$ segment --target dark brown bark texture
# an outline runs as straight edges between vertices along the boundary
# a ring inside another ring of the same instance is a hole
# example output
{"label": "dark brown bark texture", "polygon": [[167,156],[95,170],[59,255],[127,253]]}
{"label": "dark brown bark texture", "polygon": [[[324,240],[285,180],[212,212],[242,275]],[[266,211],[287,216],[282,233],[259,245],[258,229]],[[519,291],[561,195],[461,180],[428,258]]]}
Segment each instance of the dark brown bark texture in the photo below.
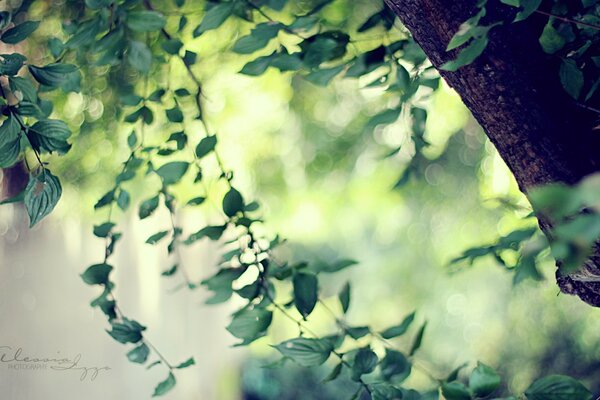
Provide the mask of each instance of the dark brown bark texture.
{"label": "dark brown bark texture", "polygon": [[[585,176],[600,170],[600,132],[591,130],[598,115],[578,105],[561,87],[558,72],[558,59],[543,54],[538,39],[547,17],[535,13],[527,21],[506,24],[492,30],[489,36],[490,42],[484,53],[471,64],[453,72],[440,71],[443,78],[459,94],[513,173],[520,188],[525,194],[532,187],[552,182],[575,183]],[[457,51],[446,52],[446,46],[461,24],[476,12],[473,0],[444,1],[440,0],[385,0],[424,51],[436,68],[456,57]],[[600,308],[600,252],[596,253],[580,272],[567,276],[557,275],[557,282],[564,293],[576,295],[589,304]],[[489,20],[512,20],[514,9],[499,4],[487,8]],[[546,233],[550,224],[542,219],[540,225]]]}

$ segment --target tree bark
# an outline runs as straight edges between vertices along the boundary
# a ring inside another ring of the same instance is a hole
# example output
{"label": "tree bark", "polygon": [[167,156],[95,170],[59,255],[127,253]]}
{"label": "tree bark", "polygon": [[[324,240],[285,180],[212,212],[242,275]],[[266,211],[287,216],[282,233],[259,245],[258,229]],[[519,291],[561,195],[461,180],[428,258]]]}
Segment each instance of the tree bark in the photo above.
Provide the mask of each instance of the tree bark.
{"label": "tree bark", "polygon": [[[548,17],[536,14],[523,22],[508,24],[492,29],[486,50],[473,63],[454,72],[442,71],[439,67],[456,56],[457,51],[446,52],[446,46],[461,24],[477,11],[473,0],[385,0],[424,51],[444,79],[462,98],[514,175],[521,191],[525,193],[532,187],[553,182],[575,183],[588,174],[600,171],[600,133],[592,131],[597,114],[578,105],[560,86],[557,59],[544,54],[537,40]],[[596,252],[581,270],[568,276],[562,276],[557,272],[557,280],[562,292],[576,295],[590,305],[600,307],[600,251]],[[511,20],[515,10],[498,4],[487,8],[492,20]],[[541,219],[539,225],[548,234],[549,222]]]}

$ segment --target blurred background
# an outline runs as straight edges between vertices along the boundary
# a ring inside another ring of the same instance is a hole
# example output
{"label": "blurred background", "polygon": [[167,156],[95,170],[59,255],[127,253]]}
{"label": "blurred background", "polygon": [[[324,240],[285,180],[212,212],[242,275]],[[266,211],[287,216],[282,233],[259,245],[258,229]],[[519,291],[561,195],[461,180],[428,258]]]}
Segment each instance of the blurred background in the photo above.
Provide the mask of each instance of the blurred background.
{"label": "blurred background", "polygon": [[[219,135],[219,150],[227,167],[235,171],[235,182],[247,199],[257,199],[264,209],[264,231],[289,240],[279,256],[292,260],[356,259],[360,264],[321,282],[323,295],[334,298],[347,280],[353,283],[353,302],[348,315],[349,324],[386,328],[416,309],[418,322],[429,321],[418,363],[440,378],[464,362],[474,366],[477,359],[502,371],[511,390],[522,391],[539,375],[564,373],[584,380],[595,392],[600,392],[600,347],[596,338],[600,327],[597,311],[574,298],[559,294],[551,259],[544,264],[544,282],[526,281],[513,288],[512,276],[490,257],[469,266],[450,267],[449,262],[469,247],[488,244],[517,228],[532,226],[533,221],[523,219],[529,207],[501,159],[456,95],[444,84],[420,97],[421,106],[428,110],[425,157],[417,166],[419,177],[394,190],[394,185],[414,153],[406,118],[388,125],[369,124],[371,117],[397,101],[383,87],[367,88],[362,80],[336,80],[326,88],[317,87],[297,76],[270,71],[257,79],[236,74],[249,59],[224,52],[245,28],[230,21],[217,32],[209,32],[203,41],[185,43],[204,57],[198,68],[207,93],[206,116]],[[54,172],[64,180],[64,194],[54,214],[30,231],[22,206],[2,205],[0,213],[0,346],[23,349],[22,354],[34,358],[74,357],[81,353],[80,365],[111,368],[83,381],[77,371],[15,370],[0,362],[0,394],[2,399],[133,399],[149,397],[164,371],[131,364],[124,355],[128,349],[108,337],[106,318],[88,305],[97,289],[84,285],[79,275],[88,265],[102,261],[104,242],[92,235],[92,225],[101,222],[106,211],[93,212],[93,205],[109,188],[128,152],[123,128],[116,125],[106,77],[97,76],[91,93],[60,95],[56,109],[78,131],[73,150],[64,157],[53,159]],[[172,263],[164,248],[144,244],[149,234],[169,226],[169,214],[163,211],[141,222],[134,211],[118,216],[124,237],[114,257],[116,289],[122,309],[148,327],[147,336],[169,360],[178,363],[194,355],[197,365],[178,374],[178,384],[166,399],[348,399],[353,392],[344,381],[320,384],[332,366],[307,371],[292,364],[263,368],[278,358],[270,344],[278,343],[296,327],[276,318],[272,335],[261,339],[247,349],[231,347],[237,341],[224,329],[236,304],[204,305],[209,295],[203,288],[191,291],[181,287],[180,277],[160,277]],[[182,263],[196,280],[213,274],[222,251],[216,243],[202,241],[182,251]],[[373,6],[342,0],[325,12],[331,23],[357,24]],[[189,233],[212,219],[218,200],[203,210],[178,213],[178,221]],[[333,320],[319,307],[312,318],[323,334],[333,330]],[[156,190],[134,181],[130,187],[134,204]],[[60,20],[50,14],[39,35],[59,35]],[[416,371],[406,385],[423,390],[432,382]],[[1,175],[6,195],[20,174],[15,169]],[[198,195],[194,186],[178,185],[177,194],[184,200]],[[166,79],[185,85],[185,72],[174,67]],[[160,120],[152,134],[157,144],[169,134]],[[199,128],[191,121],[186,128],[190,136]],[[34,7],[31,14],[47,12],[47,7]],[[403,349],[410,345],[410,337],[398,342]],[[386,158],[390,150],[400,146],[401,150]],[[356,45],[370,47],[368,39]]]}

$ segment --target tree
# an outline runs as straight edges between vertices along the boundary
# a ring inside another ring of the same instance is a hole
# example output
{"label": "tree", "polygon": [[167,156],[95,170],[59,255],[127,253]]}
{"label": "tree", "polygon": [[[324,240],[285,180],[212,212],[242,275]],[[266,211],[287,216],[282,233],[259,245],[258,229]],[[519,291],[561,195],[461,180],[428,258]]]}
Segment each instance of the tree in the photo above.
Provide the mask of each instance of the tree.
{"label": "tree", "polygon": [[[411,374],[413,362],[426,333],[426,321],[411,332],[410,348],[401,352],[387,341],[405,335],[414,324],[415,313],[409,313],[399,322],[381,331],[365,326],[350,326],[343,318],[352,300],[350,283],[343,286],[337,297],[342,315],[333,316],[336,332],[326,336],[315,334],[305,322],[320,304],[320,278],[355,265],[354,260],[330,260],[325,263],[279,261],[273,254],[283,240],[258,233],[261,220],[259,203],[247,201],[219,152],[220,142],[205,108],[206,95],[198,67],[202,59],[190,44],[231,20],[241,24],[242,35],[230,47],[239,56],[263,52],[244,65],[239,73],[255,77],[272,68],[296,74],[316,85],[326,86],[337,76],[370,79],[369,87],[385,86],[396,103],[369,119],[368,128],[394,122],[402,115],[410,119],[413,156],[398,179],[397,189],[422,172],[426,147],[425,126],[429,114],[418,101],[440,85],[435,67],[463,98],[513,172],[522,190],[530,195],[542,227],[555,248],[568,249],[559,254],[559,283],[565,292],[576,294],[592,305],[600,304],[594,285],[596,254],[586,265],[587,277],[579,268],[597,237],[598,215],[593,211],[599,200],[597,179],[588,178],[574,188],[551,186],[534,191],[540,185],[558,182],[572,185],[597,170],[594,127],[597,80],[593,83],[583,75],[592,75],[598,26],[583,19],[598,13],[595,0],[575,6],[554,2],[504,0],[500,3],[470,2],[387,1],[421,47],[397,25],[388,8],[378,8],[355,28],[320,17],[333,1],[237,0],[205,3],[197,20],[198,6],[184,1],[140,1],[88,0],[71,3],[56,16],[63,22],[63,32],[51,34],[41,57],[33,50],[40,21],[28,20],[31,1],[0,13],[1,40],[7,47],[29,42],[31,48],[9,47],[0,64],[4,119],[0,128],[0,167],[29,170],[26,186],[1,203],[24,202],[32,227],[50,213],[62,195],[61,177],[51,172],[55,162],[52,154],[70,152],[73,123],[60,108],[65,93],[80,92],[107,107],[102,118],[109,131],[126,125],[127,156],[113,182],[93,207],[107,216],[92,231],[106,243],[102,260],[83,271],[82,281],[101,290],[91,304],[106,316],[110,335],[119,343],[134,345],[126,355],[132,363],[145,364],[154,356],[168,375],[154,390],[155,397],[169,392],[176,385],[176,373],[195,364],[194,358],[172,364],[144,335],[146,327],[121,311],[114,289],[112,256],[121,237],[115,214],[130,209],[133,182],[142,181],[149,189],[136,211],[140,219],[147,219],[162,207],[171,215],[171,226],[148,236],[146,244],[165,244],[169,254],[201,240],[225,241],[226,250],[216,274],[200,282],[192,282],[180,261],[163,272],[164,277],[181,275],[187,288],[194,291],[201,283],[215,294],[208,302],[221,303],[235,295],[246,302],[233,316],[227,330],[245,346],[266,335],[276,312],[298,326],[300,334],[274,346],[283,358],[308,367],[321,365],[331,357],[338,361],[327,380],[334,380],[346,372],[357,387],[355,399],[363,395],[374,399],[435,398],[439,391],[448,399],[484,398],[500,391],[501,378],[495,370],[481,362],[469,373],[468,384],[461,383],[460,367],[444,378],[429,375],[433,390],[421,394],[400,385]],[[592,395],[581,383],[565,376],[550,376],[534,381],[524,394],[529,398],[559,398],[588,399]],[[220,223],[206,225],[191,233],[176,224],[175,214],[185,207],[198,207],[208,198],[218,198]],[[504,265],[503,250],[519,248],[536,233],[528,228],[499,239],[498,244],[466,253],[460,260],[492,254]],[[536,276],[535,259],[544,245],[521,255],[519,263],[510,266],[517,280]],[[362,49],[352,35],[377,29],[381,34]],[[176,188],[181,181],[193,186],[198,195],[183,202]],[[80,142],[94,126],[93,119],[78,125]],[[274,291],[285,286],[293,300],[283,304]],[[172,69],[186,77],[185,83],[170,81]],[[341,6],[342,12],[362,11],[360,4]],[[252,282],[239,288],[240,277],[251,275]],[[207,181],[219,185],[216,193],[203,186]],[[51,12],[48,2],[39,2],[41,10]],[[563,60],[545,55],[537,42],[546,53],[560,54]],[[567,234],[558,228],[573,222]],[[564,136],[568,130],[576,131],[576,138]],[[556,14],[547,19],[549,5]],[[580,103],[584,86],[588,94]]]}
{"label": "tree", "polygon": [[[512,7],[490,6],[487,25],[500,21],[504,23],[490,30],[489,42],[481,55],[471,64],[453,71],[444,70],[443,65],[456,55],[445,50],[454,34],[478,9],[470,1],[444,2],[385,0],[405,25],[447,82],[458,92],[512,171],[522,191],[526,193],[533,187],[554,182],[573,184],[600,169],[600,159],[596,151],[600,138],[595,131],[599,110],[579,102],[582,96],[579,72],[571,59],[565,58],[562,62],[558,57],[545,53],[539,43],[541,34],[545,39],[554,34],[560,43],[562,36],[554,31],[552,22],[562,19],[560,15],[548,18],[548,12],[543,10],[553,6],[567,14],[567,4],[559,2],[520,2],[534,15],[518,23],[510,23],[518,12]],[[600,294],[596,277],[600,276],[598,252],[584,265],[587,273],[563,276],[557,272],[557,280],[563,292],[576,295],[593,306],[600,306]],[[561,85],[560,75],[570,74],[568,86],[574,96],[570,96]],[[540,225],[546,233],[552,224],[547,218],[540,218]],[[556,53],[561,48],[550,48],[549,52]]]}

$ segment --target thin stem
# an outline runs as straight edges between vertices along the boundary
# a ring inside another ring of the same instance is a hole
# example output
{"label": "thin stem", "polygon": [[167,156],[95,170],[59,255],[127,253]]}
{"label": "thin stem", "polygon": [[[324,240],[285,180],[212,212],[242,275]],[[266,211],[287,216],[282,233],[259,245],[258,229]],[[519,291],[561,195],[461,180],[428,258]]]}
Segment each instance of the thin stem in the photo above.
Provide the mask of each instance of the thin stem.
{"label": "thin stem", "polygon": [[143,341],[147,346],[151,348],[169,369],[171,372],[174,368],[168,361],[158,350],[147,338],[144,338]]}
{"label": "thin stem", "polygon": [[550,13],[541,10],[537,10],[533,12],[543,15],[557,19],[562,21],[565,22],[574,24],[587,27],[596,30],[600,30],[600,26],[591,24],[584,22],[564,17]]}

